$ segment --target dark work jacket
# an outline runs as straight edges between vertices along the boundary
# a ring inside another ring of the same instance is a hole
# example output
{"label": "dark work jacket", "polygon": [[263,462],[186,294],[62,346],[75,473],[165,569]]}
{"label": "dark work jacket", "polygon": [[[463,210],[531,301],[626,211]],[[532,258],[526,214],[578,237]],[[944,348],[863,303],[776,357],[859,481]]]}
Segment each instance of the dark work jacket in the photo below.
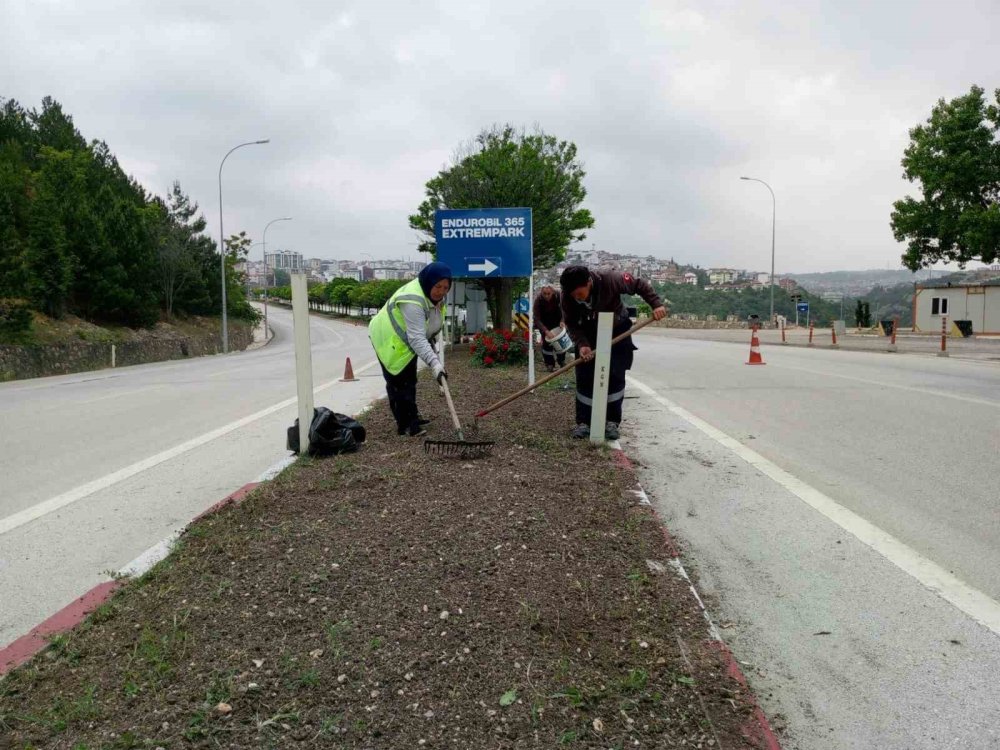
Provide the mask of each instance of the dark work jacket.
{"label": "dark work jacket", "polygon": [[[611,271],[590,271],[593,284],[589,307],[578,302],[567,292],[562,295],[562,310],[568,333],[576,345],[594,348],[596,344],[598,313],[605,312],[614,313],[612,338],[626,331],[632,326],[626,308],[621,299],[622,294],[637,294],[654,309],[664,304],[649,282],[626,273]],[[620,348],[629,352],[635,348],[629,336],[613,348],[613,354]]]}
{"label": "dark work jacket", "polygon": [[559,326],[562,321],[561,300],[561,294],[558,290],[550,301],[546,301],[540,292],[534,300],[534,323],[536,328],[541,332],[543,326],[547,329],[551,330]]}

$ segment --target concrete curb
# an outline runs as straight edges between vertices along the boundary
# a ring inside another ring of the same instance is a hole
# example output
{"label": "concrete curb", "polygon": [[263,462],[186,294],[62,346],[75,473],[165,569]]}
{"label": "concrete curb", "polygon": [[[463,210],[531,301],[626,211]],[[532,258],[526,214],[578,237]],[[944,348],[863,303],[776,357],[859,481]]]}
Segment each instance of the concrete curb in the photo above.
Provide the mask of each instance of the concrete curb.
{"label": "concrete curb", "polygon": [[[750,688],[737,660],[722,638],[720,633],[681,561],[680,548],[638,481],[630,493],[635,496],[637,504],[648,508],[657,521],[661,530],[670,565],[680,577],[685,580],[707,623],[708,635],[706,642],[709,648],[720,652],[726,665],[727,674],[745,688],[753,706],[753,720],[743,724],[742,733],[752,745],[763,750],[781,750],[781,746],[767,718]],[[635,471],[635,466],[622,449],[618,448],[614,452],[615,463],[622,468]]]}
{"label": "concrete curb", "polygon": [[[112,596],[127,581],[114,579],[101,583],[57,612],[24,635],[0,650],[0,677],[28,661],[47,647],[53,637],[72,630]],[[153,566],[167,557],[183,530],[168,537],[147,550],[117,572],[124,577],[138,577],[149,571]],[[194,518],[188,525],[230,506],[239,504],[260,482],[247,483]]]}

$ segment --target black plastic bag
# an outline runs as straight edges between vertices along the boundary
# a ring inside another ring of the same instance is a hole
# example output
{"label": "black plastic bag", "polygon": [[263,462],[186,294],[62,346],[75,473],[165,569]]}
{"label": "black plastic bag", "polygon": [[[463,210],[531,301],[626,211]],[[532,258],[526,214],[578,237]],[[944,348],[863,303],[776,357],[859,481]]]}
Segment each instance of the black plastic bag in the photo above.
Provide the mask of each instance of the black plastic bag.
{"label": "black plastic bag", "polygon": [[[336,413],[325,407],[315,408],[309,431],[308,455],[313,456],[326,456],[357,451],[360,444],[364,442],[366,436],[364,427],[354,419],[346,415]],[[298,421],[296,418],[294,425],[288,428],[286,445],[288,450],[294,453],[300,453]]]}

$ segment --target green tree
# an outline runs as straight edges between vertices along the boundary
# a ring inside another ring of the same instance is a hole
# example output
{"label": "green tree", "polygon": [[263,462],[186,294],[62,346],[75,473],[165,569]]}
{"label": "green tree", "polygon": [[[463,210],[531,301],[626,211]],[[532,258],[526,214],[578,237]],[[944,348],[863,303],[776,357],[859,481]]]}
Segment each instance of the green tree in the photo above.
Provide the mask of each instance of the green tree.
{"label": "green tree", "polygon": [[188,286],[201,281],[195,251],[199,238],[206,228],[206,219],[198,213],[199,206],[184,193],[178,181],[174,181],[170,194],[160,203],[162,209],[158,242],[158,274],[162,307],[168,317],[172,317],[176,300]]}
{"label": "green tree", "polygon": [[225,239],[226,251],[225,261],[227,308],[230,315],[256,322],[260,314],[248,303],[244,280],[234,267],[239,263],[246,261],[249,249],[253,244],[252,239],[244,231],[237,233]]}
{"label": "green tree", "polygon": [[[538,130],[529,134],[510,125],[495,126],[479,133],[473,141],[458,148],[452,160],[453,164],[425,184],[426,198],[409,218],[409,225],[429,238],[420,245],[420,250],[435,254],[434,217],[437,209],[531,207],[533,216],[533,251],[535,268],[551,267],[563,259],[570,244],[586,238],[582,230],[593,227],[594,219],[589,210],[581,207],[587,193],[582,183],[585,173],[575,145]],[[510,328],[514,278],[487,278],[483,280],[494,322],[499,328]]]}
{"label": "green tree", "polygon": [[891,225],[896,241],[907,242],[907,252],[902,256],[903,264],[913,271],[940,261],[956,261],[962,265],[975,259],[990,264],[1000,257],[1000,106],[1000,88],[995,93],[996,103],[988,104],[982,88],[973,85],[970,93],[947,102],[940,99],[925,124],[913,128],[902,162],[906,179],[921,184],[922,199],[907,197],[894,203]]}
{"label": "green tree", "polygon": [[32,186],[33,197],[29,209],[25,258],[28,297],[40,310],[53,317],[62,317],[66,310],[66,302],[73,276],[74,266],[73,259],[68,250],[68,243],[62,221],[59,191],[60,171],[54,160],[35,175]]}
{"label": "green tree", "polygon": [[330,282],[327,289],[327,297],[331,303],[340,308],[343,313],[350,314],[351,296],[351,290],[360,284],[357,280],[352,278],[338,278]]}

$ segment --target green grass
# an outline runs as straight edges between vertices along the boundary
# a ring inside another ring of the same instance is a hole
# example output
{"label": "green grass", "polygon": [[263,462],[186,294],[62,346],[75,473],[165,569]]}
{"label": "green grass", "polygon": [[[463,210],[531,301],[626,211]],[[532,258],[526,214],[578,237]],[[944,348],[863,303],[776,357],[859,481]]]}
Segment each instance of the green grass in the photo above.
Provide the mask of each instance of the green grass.
{"label": "green grass", "polygon": [[325,626],[325,632],[327,641],[334,659],[339,660],[344,655],[345,649],[344,639],[350,628],[350,622],[345,620],[337,622],[327,622]]}

